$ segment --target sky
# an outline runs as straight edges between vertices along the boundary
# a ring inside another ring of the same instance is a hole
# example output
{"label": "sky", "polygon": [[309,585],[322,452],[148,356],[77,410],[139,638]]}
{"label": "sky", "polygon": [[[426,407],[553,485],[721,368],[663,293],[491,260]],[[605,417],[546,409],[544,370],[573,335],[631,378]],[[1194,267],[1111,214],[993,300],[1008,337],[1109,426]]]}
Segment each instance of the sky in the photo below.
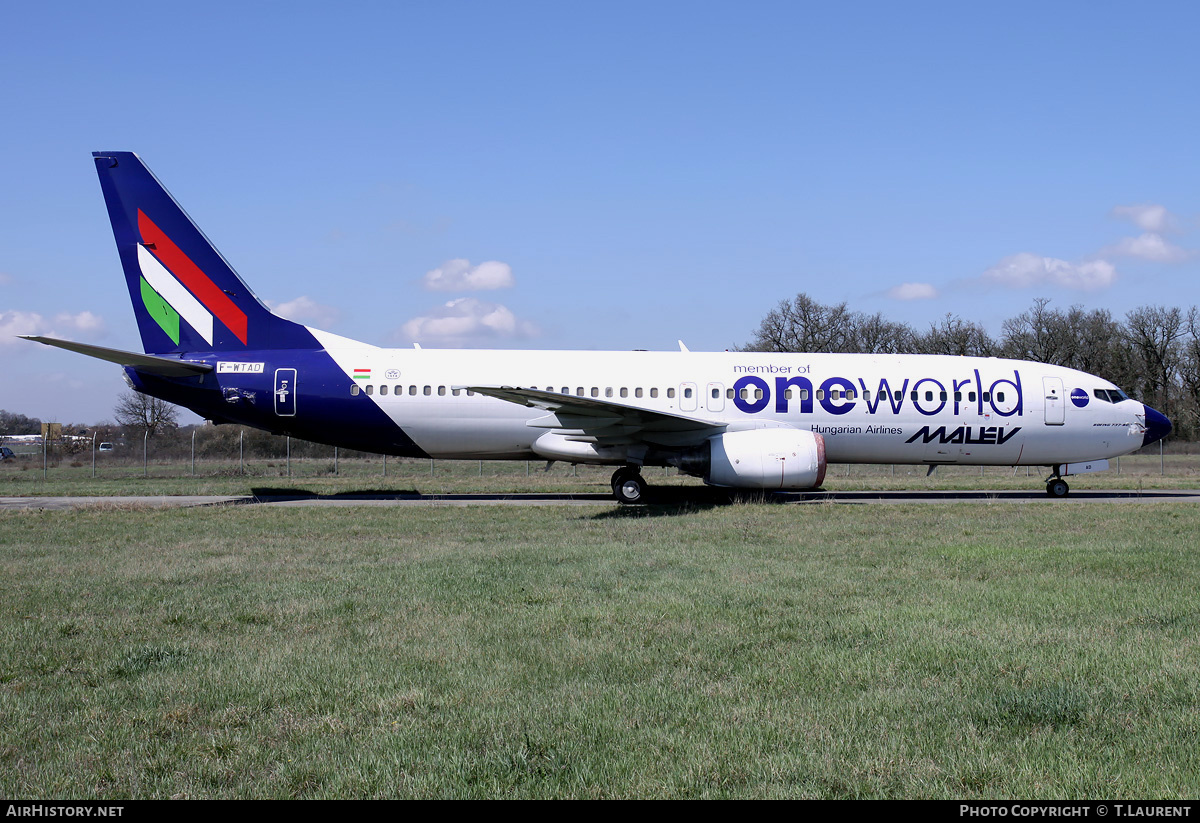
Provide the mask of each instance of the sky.
{"label": "sky", "polygon": [[52,1],[6,7],[5,46],[0,52],[0,145],[8,158],[0,195],[0,408],[59,423],[108,421],[124,384],[118,367],[16,338],[43,334],[136,351],[140,346],[90,151],[136,151],[259,296],[289,318],[380,346],[594,349],[722,350],[745,344],[771,308],[799,293],[925,328],[951,313],[983,324],[992,334],[1039,298],[1122,315],[1141,305],[1200,306],[1200,193],[1197,150],[1200,5],[1180,2],[830,3],[790,2],[249,2],[84,4]]}

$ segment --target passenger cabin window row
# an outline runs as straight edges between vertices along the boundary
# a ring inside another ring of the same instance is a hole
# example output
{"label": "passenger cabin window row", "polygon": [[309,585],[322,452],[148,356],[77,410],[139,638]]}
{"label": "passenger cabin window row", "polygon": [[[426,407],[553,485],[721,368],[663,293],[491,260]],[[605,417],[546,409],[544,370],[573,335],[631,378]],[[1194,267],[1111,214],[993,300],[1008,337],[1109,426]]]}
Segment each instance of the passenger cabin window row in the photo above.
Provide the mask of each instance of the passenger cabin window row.
{"label": "passenger cabin window row", "polygon": [[[548,385],[545,392],[584,397],[600,398],[602,391],[605,398],[629,398],[631,391],[634,398],[658,398],[661,391],[657,388],[604,387],[575,387],[573,393],[570,387],[564,386],[557,391]],[[380,385],[377,392],[381,396],[393,395],[424,396],[468,396],[474,396],[475,392],[459,389],[449,389],[445,386]],[[870,390],[840,389],[829,390],[817,389],[810,395],[815,399],[856,400],[861,395],[862,400],[871,400],[872,394]],[[1094,389],[1096,398],[1114,403],[1130,398],[1119,390]],[[809,390],[790,387],[786,391],[786,399],[810,400]],[[914,402],[923,401],[930,402],[935,401],[935,393],[928,390],[924,392],[912,391],[909,397]],[[739,397],[744,400],[762,400],[763,390],[742,388]],[[364,392],[373,396],[376,392],[376,386],[353,384],[350,390],[352,397]],[[966,402],[976,403],[977,392],[965,392]],[[964,393],[956,390],[953,394],[954,402],[964,402]],[[949,399],[947,391],[939,391],[936,398],[944,403]],[[676,388],[667,388],[664,395],[670,399],[676,398]],[[685,387],[682,394],[685,399],[693,398],[693,388]],[[899,390],[892,392],[892,401],[901,401],[903,393]],[[992,402],[992,392],[982,392],[982,402]],[[995,392],[995,402],[1005,402],[1005,392]],[[719,398],[721,389],[713,388],[710,395],[714,400]],[[726,399],[735,399],[734,388],[727,388]],[[887,393],[879,393],[881,400]]]}
{"label": "passenger cabin window row", "polygon": [[[445,386],[383,385],[366,384],[362,385],[355,383],[350,388],[350,393],[353,397],[361,394],[385,396],[391,395],[398,396],[444,396],[448,394],[455,397],[462,395],[475,396],[476,392],[459,389],[449,389]],[[622,387],[618,388],[610,387],[577,387],[573,390],[565,386],[558,390],[549,386],[543,389],[548,393],[598,398],[603,390],[603,396],[607,398],[648,397],[657,399],[660,395],[660,389],[655,387],[647,389]],[[676,388],[667,388],[664,395],[668,398],[676,398]],[[684,397],[691,398],[694,394],[692,388],[685,388]]]}

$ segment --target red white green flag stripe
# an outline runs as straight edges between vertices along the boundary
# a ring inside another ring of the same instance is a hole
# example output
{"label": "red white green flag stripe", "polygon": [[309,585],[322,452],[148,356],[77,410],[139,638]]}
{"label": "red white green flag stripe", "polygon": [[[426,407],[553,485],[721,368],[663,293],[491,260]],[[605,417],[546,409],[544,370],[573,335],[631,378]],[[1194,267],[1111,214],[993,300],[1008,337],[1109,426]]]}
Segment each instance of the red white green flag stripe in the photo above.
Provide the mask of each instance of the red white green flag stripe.
{"label": "red white green flag stripe", "polygon": [[214,317],[222,323],[245,345],[248,340],[248,320],[246,314],[155,224],[139,208],[138,225],[143,242],[137,248],[139,266],[143,276],[142,298],[150,314],[175,343],[179,342],[178,322],[180,317],[194,328],[209,344],[213,344]]}

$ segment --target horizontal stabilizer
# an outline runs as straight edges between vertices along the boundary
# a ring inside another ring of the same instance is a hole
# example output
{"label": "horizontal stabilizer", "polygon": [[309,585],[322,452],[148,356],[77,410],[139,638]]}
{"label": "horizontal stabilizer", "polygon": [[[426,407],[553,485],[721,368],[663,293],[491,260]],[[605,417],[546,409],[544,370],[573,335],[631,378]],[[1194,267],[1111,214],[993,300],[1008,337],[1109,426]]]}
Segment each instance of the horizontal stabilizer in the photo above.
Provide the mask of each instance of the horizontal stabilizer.
{"label": "horizontal stabilizer", "polygon": [[168,377],[182,377],[205,373],[213,370],[213,366],[206,363],[192,362],[166,357],[130,352],[35,335],[20,335],[25,339],[68,350],[124,366],[135,368],[140,372]]}

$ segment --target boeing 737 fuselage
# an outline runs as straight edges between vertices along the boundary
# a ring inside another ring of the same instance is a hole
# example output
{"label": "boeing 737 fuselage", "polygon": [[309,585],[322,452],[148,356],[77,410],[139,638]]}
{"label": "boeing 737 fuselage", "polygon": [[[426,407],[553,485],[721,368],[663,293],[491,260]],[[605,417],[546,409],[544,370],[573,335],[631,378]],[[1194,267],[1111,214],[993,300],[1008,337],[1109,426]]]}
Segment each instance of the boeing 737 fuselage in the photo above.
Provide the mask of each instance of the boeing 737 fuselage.
{"label": "boeing 737 fuselage", "polygon": [[811,489],[821,485],[828,463],[867,463],[1047,466],[1049,495],[1067,495],[1065,476],[1107,468],[1107,459],[1137,450],[1169,434],[1170,421],[1102,378],[1059,366],[1007,359],[924,355],[806,354],[759,353],[623,352],[390,349],[362,343],[280,318],[261,303],[134,153],[101,152],[94,155],[145,353],[126,352],[35,336],[28,338],[120,364],[134,389],[183,406],[216,423],[237,423],[333,445],[393,455],[447,459],[542,459],[618,466],[612,478],[613,494],[624,503],[645,499],[642,466],[674,466],[715,486],[762,490]]}

